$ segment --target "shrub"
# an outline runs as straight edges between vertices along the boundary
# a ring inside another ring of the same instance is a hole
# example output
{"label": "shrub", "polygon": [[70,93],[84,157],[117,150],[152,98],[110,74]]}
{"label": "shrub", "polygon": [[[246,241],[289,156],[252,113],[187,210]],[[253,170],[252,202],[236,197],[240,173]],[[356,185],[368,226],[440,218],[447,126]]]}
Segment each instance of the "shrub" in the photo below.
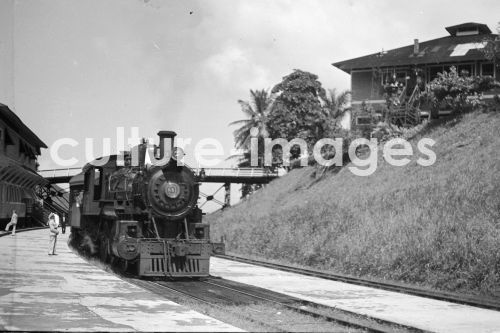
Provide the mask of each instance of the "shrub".
{"label": "shrub", "polygon": [[396,126],[386,122],[379,122],[374,128],[371,134],[371,136],[375,138],[380,142],[384,142],[389,140],[393,138],[400,137],[402,134],[402,129]]}
{"label": "shrub", "polygon": [[500,84],[494,80],[491,76],[468,76],[459,74],[456,68],[452,66],[449,72],[438,73],[438,77],[433,80],[428,86],[430,93],[430,98],[435,108],[443,104],[450,108],[455,112],[462,112],[483,105],[481,97],[483,92],[496,87],[500,87]]}

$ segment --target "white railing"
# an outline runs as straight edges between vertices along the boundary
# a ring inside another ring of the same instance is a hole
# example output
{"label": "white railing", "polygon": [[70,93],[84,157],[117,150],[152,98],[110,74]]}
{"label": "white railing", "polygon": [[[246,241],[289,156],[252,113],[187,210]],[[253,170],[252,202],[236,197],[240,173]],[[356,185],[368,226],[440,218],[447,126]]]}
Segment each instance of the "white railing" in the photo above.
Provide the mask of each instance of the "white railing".
{"label": "white railing", "polygon": [[47,179],[47,178],[66,177],[71,177],[76,175],[80,173],[82,169],[80,168],[67,168],[65,169],[52,169],[40,170],[39,169],[38,174]]}
{"label": "white railing", "polygon": [[[204,172],[204,177],[236,177],[255,178],[278,177],[278,172],[273,172],[266,169],[260,168],[194,168],[193,170],[197,176],[201,176]],[[77,175],[81,172],[81,168],[67,168],[65,169],[53,169],[39,170],[38,173],[43,177],[47,179],[49,178],[70,177]]]}
{"label": "white railing", "polygon": [[277,177],[279,173],[270,171],[266,169],[258,168],[196,168],[192,170],[198,175],[202,177],[203,173],[205,177],[215,177],[213,176],[222,177],[237,177],[256,178]]}

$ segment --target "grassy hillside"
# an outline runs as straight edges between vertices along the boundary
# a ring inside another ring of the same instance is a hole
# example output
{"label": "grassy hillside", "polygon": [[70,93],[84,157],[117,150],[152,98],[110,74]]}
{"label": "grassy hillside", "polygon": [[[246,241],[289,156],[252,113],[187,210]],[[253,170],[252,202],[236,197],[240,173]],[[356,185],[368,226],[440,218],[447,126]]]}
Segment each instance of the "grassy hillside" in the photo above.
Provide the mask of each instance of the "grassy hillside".
{"label": "grassy hillside", "polygon": [[316,170],[312,167],[294,170],[287,175],[275,181],[244,202],[227,210],[207,216],[215,239],[225,236],[229,252],[251,255],[362,276],[373,276],[422,284],[441,289],[490,294],[500,285],[500,113],[473,113],[426,130],[411,140],[416,153],[416,142],[422,137],[431,137],[437,142],[433,149],[437,157],[436,163],[429,167],[422,167],[415,162],[419,154],[415,153],[410,164],[404,167],[392,167],[384,161],[379,150],[379,166],[373,175],[366,177],[355,176],[345,167],[338,174],[327,173],[319,180],[315,179]]}

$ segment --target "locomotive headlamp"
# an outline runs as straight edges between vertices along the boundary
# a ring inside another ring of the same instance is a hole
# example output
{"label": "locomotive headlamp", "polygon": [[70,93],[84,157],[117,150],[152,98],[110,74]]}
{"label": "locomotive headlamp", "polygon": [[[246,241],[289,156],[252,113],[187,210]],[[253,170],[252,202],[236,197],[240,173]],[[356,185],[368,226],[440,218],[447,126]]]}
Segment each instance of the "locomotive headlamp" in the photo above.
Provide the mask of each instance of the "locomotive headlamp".
{"label": "locomotive headlamp", "polygon": [[198,239],[203,239],[205,236],[205,228],[203,227],[197,227],[199,228],[195,228],[195,237]]}
{"label": "locomotive headlamp", "polygon": [[137,226],[135,225],[129,225],[131,226],[127,226],[127,236],[134,238],[137,237]]}
{"label": "locomotive headlamp", "polygon": [[167,182],[165,185],[165,193],[167,196],[168,197],[173,199],[178,197],[179,195],[181,190],[179,184],[171,182]]}

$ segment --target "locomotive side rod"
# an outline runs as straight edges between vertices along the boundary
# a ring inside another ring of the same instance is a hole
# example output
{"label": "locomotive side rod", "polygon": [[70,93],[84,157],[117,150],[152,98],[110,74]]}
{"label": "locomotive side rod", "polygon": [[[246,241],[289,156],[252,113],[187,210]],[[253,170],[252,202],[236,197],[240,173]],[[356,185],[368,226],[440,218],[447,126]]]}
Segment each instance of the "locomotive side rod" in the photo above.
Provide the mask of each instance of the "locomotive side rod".
{"label": "locomotive side rod", "polygon": [[185,238],[188,242],[189,240],[189,231],[187,223],[187,219],[185,218],[184,217],[184,222],[183,220],[185,231]]}
{"label": "locomotive side rod", "polygon": [[159,241],[160,237],[157,227],[156,222],[154,216],[153,218],[150,212],[151,220],[153,223],[153,224],[155,231],[156,237]]}

